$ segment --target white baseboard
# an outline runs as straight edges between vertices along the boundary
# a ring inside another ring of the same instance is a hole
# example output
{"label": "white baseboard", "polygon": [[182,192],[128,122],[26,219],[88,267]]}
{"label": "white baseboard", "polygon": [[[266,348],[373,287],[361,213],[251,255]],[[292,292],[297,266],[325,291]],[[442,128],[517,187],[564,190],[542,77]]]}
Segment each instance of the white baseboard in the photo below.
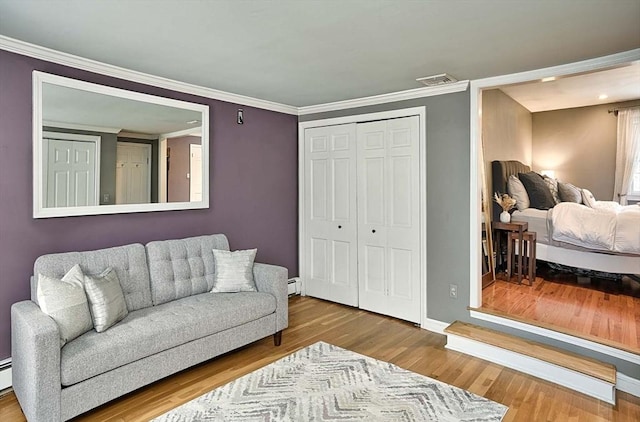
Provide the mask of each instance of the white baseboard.
{"label": "white baseboard", "polygon": [[426,318],[421,328],[425,329],[432,332],[445,335],[444,329],[450,325],[450,323],[443,322],[441,321],[428,318]]}
{"label": "white baseboard", "polygon": [[627,393],[640,398],[640,380],[631,377],[621,373],[617,371],[617,379],[616,388],[619,390]]}
{"label": "white baseboard", "polygon": [[615,395],[616,385],[607,382],[533,357],[527,356],[498,347],[459,336],[448,334],[446,348],[470,355],[514,369],[519,371],[560,385],[606,402],[615,405]]}
{"label": "white baseboard", "polygon": [[[0,370],[0,391],[4,390],[11,387],[12,385],[12,373],[11,366],[7,367],[7,368]],[[3,365],[11,362],[10,358],[1,362],[0,363]]]}

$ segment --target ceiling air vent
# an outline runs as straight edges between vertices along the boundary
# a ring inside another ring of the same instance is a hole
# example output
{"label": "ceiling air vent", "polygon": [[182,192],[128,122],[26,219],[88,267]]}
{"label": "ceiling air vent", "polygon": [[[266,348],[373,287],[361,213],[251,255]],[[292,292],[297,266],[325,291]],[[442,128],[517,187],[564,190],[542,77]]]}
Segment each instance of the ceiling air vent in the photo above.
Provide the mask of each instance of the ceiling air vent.
{"label": "ceiling air vent", "polygon": [[450,75],[445,73],[416,79],[419,82],[423,84],[428,87],[438,86],[457,82],[457,79],[456,79]]}

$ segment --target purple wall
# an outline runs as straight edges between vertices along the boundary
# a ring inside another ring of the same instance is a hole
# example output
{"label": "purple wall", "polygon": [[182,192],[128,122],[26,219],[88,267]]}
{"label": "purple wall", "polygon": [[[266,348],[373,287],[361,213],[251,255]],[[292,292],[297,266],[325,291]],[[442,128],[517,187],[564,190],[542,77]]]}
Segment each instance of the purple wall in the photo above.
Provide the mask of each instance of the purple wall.
{"label": "purple wall", "polygon": [[[232,249],[258,247],[257,260],[288,267],[290,276],[297,275],[297,117],[244,106],[245,125],[236,125],[237,105],[180,93],[100,75],[15,54],[0,50],[0,360],[10,356],[10,307],[12,303],[30,298],[29,280],[35,259],[41,254],[77,250],[88,250],[132,243],[216,233],[227,234]],[[42,219],[32,219],[32,70],[40,71],[169,98],[207,104],[210,109],[210,208],[205,210],[171,211],[131,214]]]}

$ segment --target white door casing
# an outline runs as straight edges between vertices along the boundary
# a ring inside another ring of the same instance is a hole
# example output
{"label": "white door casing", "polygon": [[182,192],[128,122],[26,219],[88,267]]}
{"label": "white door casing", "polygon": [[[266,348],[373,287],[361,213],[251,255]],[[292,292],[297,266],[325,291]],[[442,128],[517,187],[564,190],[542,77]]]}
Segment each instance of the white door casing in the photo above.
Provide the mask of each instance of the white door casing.
{"label": "white door casing", "polygon": [[304,212],[307,230],[304,240],[307,265],[304,270],[306,294],[352,306],[358,306],[357,264],[356,167],[355,157],[356,151],[356,124],[342,125],[308,129],[304,131],[304,153],[309,167],[304,176]]}
{"label": "white door casing", "polygon": [[150,164],[151,154],[151,145],[147,144],[124,142],[118,142],[117,147],[116,170],[116,204],[138,204],[151,202],[151,168]]}
{"label": "white door casing", "polygon": [[409,117],[358,124],[357,128],[358,206],[358,258],[359,300],[361,308],[414,322],[420,322],[420,284],[419,151],[419,116]]}

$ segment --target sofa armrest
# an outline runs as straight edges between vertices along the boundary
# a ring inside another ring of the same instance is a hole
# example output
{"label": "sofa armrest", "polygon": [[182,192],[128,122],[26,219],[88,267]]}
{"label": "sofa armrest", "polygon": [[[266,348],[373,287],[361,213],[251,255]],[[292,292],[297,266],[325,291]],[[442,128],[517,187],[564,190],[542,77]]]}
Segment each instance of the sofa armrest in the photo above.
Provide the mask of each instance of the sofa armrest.
{"label": "sofa armrest", "polygon": [[61,421],[60,343],[58,327],[54,320],[44,313],[40,309],[35,303],[29,300],[13,304],[11,308],[12,383],[15,393],[28,421]]}
{"label": "sofa armrest", "polygon": [[285,267],[259,263],[255,263],[253,269],[254,278],[258,291],[272,294],[276,299],[276,331],[280,331],[288,327],[288,271]]}

